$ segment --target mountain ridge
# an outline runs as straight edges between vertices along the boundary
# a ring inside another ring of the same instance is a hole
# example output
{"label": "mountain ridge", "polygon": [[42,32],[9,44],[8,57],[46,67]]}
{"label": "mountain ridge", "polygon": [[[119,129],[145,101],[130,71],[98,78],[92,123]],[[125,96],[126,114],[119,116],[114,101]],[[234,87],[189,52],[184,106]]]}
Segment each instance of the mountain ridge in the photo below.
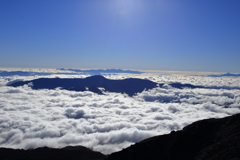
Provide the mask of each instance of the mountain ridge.
{"label": "mountain ridge", "polygon": [[25,149],[16,149],[4,148],[0,148],[0,159],[3,160],[52,160],[80,160],[78,159],[85,160],[93,160],[102,159],[106,157],[106,156],[99,152],[93,151],[85,147],[81,146],[66,146],[68,147],[60,148],[62,149],[44,147],[33,149],[23,150]]}
{"label": "mountain ridge", "polygon": [[94,75],[96,76],[92,76],[84,78],[63,78],[65,79],[57,78],[41,78],[29,81],[20,81],[8,84],[8,86],[18,87],[27,84],[31,84],[33,89],[54,89],[60,87],[63,89],[75,91],[86,91],[88,90],[98,94],[103,94],[101,90],[99,90],[99,86],[105,89],[106,91],[111,92],[125,93],[131,96],[146,89],[151,89],[156,87],[157,83],[153,82],[149,80],[141,79],[131,78],[120,80],[114,80],[108,79],[100,75]]}
{"label": "mountain ridge", "polygon": [[[98,88],[103,88],[108,92],[126,93],[130,96],[134,96],[137,93],[139,93],[145,90],[149,90],[158,87],[156,86],[163,87],[164,83],[158,83],[145,79],[133,78],[129,78],[120,80],[116,80],[108,79],[100,75],[95,75],[90,77],[82,78],[41,78],[28,81],[23,81],[11,82],[6,85],[14,87],[22,86],[26,84],[31,84],[32,89],[52,89],[59,88],[74,91],[91,91],[98,94],[103,94],[103,92]],[[204,88],[206,87],[200,86],[195,86],[190,84],[172,83],[168,85],[175,88],[177,88],[182,89],[187,87],[188,88]]]}
{"label": "mountain ridge", "polygon": [[240,113],[235,115],[219,119],[207,119],[198,121],[191,124],[183,128],[183,130],[177,131],[173,131],[169,134],[157,136],[150,138],[144,140],[118,152],[113,153],[108,156],[105,160],[118,160],[122,159],[127,160],[149,160],[147,159],[156,160],[180,160],[178,159],[187,160],[216,160],[214,159],[222,160],[229,159],[240,160]]}

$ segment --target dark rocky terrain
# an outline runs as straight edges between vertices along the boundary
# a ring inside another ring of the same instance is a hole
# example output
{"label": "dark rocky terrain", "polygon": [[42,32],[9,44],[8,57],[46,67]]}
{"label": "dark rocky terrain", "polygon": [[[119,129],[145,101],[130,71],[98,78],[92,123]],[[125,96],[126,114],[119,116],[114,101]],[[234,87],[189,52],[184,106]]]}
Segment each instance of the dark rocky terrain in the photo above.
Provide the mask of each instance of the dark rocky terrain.
{"label": "dark rocky terrain", "polygon": [[214,119],[202,120],[194,123],[186,127],[180,131],[172,131],[170,134],[153,137],[131,146],[118,152],[112,154],[108,156],[107,160],[168,160],[240,160],[240,113],[232,116],[220,119]]}
{"label": "dark rocky terrain", "polygon": [[104,159],[106,156],[99,152],[95,152],[91,150],[81,146],[76,146],[74,147],[67,147],[60,149],[47,148],[47,147],[40,148],[28,150],[16,149],[15,151],[14,149],[0,148],[0,160],[95,160]]}

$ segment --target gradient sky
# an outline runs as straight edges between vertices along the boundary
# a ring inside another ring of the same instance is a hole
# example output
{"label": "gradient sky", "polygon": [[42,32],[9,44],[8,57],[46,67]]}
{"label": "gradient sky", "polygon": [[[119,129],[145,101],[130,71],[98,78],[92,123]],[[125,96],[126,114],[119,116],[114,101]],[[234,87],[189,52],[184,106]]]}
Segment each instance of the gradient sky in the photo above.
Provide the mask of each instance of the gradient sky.
{"label": "gradient sky", "polygon": [[32,67],[57,68],[61,67],[70,68],[110,68],[133,69],[179,70],[182,71],[205,71],[236,72],[240,73],[240,0],[37,0],[0,0],[0,67]]}

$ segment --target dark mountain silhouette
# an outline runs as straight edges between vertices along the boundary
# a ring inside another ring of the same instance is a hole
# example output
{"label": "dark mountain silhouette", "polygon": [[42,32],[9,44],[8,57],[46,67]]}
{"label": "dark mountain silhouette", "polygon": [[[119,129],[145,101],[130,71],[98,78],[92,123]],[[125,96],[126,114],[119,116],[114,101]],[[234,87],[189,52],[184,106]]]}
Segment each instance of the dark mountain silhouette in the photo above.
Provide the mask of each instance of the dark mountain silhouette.
{"label": "dark mountain silhouette", "polygon": [[232,116],[220,119],[214,119],[202,120],[194,123],[186,127],[180,131],[172,131],[170,134],[153,137],[142,141],[123,150],[115,153],[113,153],[106,158],[106,160],[171,160],[240,160],[240,113]]}
{"label": "dark mountain silhouette", "polygon": [[18,87],[16,86],[21,86],[27,84],[32,84],[32,88],[35,89],[54,89],[58,87],[60,87],[63,89],[77,91],[87,91],[87,90],[91,91],[95,93],[102,94],[102,91],[98,88],[101,87],[105,89],[105,91],[112,92],[125,93],[129,95],[129,96],[133,96],[136,93],[141,92],[146,89],[147,90],[156,87],[157,83],[148,80],[131,78],[122,80],[111,80],[99,75],[95,75],[97,76],[93,76],[82,79],[80,78],[71,78],[73,79],[68,78],[64,79],[56,78],[42,78],[29,81],[20,81],[8,84],[10,85],[8,86]]}
{"label": "dark mountain silhouette", "polygon": [[[91,76],[91,77],[83,78],[63,78],[65,79],[57,78],[41,78],[29,81],[21,81],[11,82],[7,85],[9,86],[18,87],[27,84],[31,84],[32,88],[35,89],[53,89],[58,88],[75,91],[91,91],[98,94],[103,94],[99,87],[103,88],[108,92],[126,93],[130,96],[133,96],[134,94],[142,92],[142,91],[152,89],[158,86],[163,88],[164,84],[160,84],[156,83],[149,80],[145,79],[130,78],[121,80],[115,80],[107,79],[104,77],[100,75]],[[207,87],[191,85],[191,84],[172,83],[167,85],[180,89],[187,88],[207,88]]]}
{"label": "dark mountain silhouette", "polygon": [[[34,89],[52,89],[59,88],[67,90],[78,91],[91,91],[98,94],[103,94],[99,87],[105,89],[105,91],[110,92],[125,93],[129,95],[129,96],[133,96],[134,94],[142,92],[142,91],[152,89],[156,87],[163,87],[164,83],[159,84],[146,79],[129,78],[127,79],[119,80],[115,80],[107,79],[104,77],[100,75],[94,75],[96,76],[92,76],[85,78],[62,78],[64,79],[58,78],[42,78],[36,79],[29,81],[12,81],[8,83],[8,86],[19,87],[17,86],[22,86],[26,84],[31,84],[33,90]],[[180,89],[187,88],[193,89],[197,88],[220,89],[240,89],[240,87],[216,86],[206,87],[202,86],[198,86],[190,84],[172,83],[169,84],[169,86]]]}
{"label": "dark mountain silhouette", "polygon": [[106,156],[99,152],[92,151],[89,149],[81,146],[77,146],[73,147],[69,146],[61,149],[56,149],[44,147],[42,148],[32,149],[28,150],[18,149],[0,148],[0,159],[3,160],[97,160],[105,158]]}
{"label": "dark mountain silhouette", "polygon": [[185,88],[192,88],[190,89],[199,88],[207,88],[202,86],[197,86],[189,84],[173,83],[170,83],[169,85],[174,88],[182,89]]}
{"label": "dark mountain silhouette", "polygon": [[240,77],[240,74],[236,74],[226,73],[227,74],[215,75],[208,75],[208,77],[223,77],[227,76],[236,77]]}

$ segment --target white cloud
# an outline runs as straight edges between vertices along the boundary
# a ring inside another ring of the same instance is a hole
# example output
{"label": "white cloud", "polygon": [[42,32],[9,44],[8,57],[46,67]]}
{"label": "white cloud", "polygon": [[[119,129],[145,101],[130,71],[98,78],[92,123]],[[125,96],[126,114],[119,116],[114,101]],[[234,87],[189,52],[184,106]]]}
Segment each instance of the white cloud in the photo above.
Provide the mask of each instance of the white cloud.
{"label": "white cloud", "polygon": [[[0,147],[23,148],[33,148],[45,146],[54,147],[63,147],[69,145],[82,145],[107,154],[121,149],[151,136],[168,133],[174,130],[178,130],[195,121],[208,118],[219,118],[238,113],[240,112],[240,89],[229,90],[225,89],[186,89],[164,88],[157,88],[140,93],[133,97],[117,93],[106,93],[106,95],[98,95],[88,91],[82,92],[69,91],[57,89],[53,90],[33,90],[28,86],[24,86],[15,88],[6,86],[3,86],[9,82],[20,78],[18,77],[0,77]],[[208,86],[220,84],[223,86],[230,82],[235,86],[239,85],[239,79],[226,79],[222,78],[184,77],[171,76],[157,77],[153,78],[157,81],[171,82],[175,81],[196,84],[203,83]]]}

